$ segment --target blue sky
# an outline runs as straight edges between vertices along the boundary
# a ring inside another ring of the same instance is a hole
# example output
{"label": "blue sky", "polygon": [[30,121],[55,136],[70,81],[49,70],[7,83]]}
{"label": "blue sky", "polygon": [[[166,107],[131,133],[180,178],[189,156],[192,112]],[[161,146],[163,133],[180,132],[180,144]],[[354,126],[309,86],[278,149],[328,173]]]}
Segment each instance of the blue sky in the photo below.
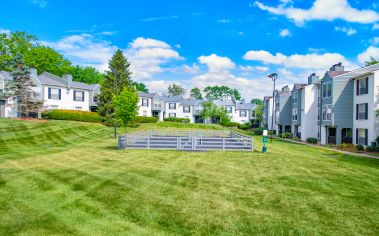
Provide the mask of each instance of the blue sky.
{"label": "blue sky", "polygon": [[379,57],[379,2],[371,0],[273,0],[269,1],[225,0],[214,1],[198,0],[127,1],[19,0],[4,0],[1,9],[5,9],[0,16],[0,31],[26,31],[37,36],[42,43],[56,49],[75,63],[83,65],[90,65],[102,70],[106,69],[108,60],[117,48],[122,49],[130,61],[133,73],[133,79],[146,83],[152,92],[164,92],[170,83],[180,83],[188,89],[195,86],[202,88],[208,85],[219,85],[224,84],[239,89],[246,99],[271,94],[271,82],[266,78],[269,72],[279,72],[279,85],[292,84],[296,82],[305,82],[309,74],[313,72],[321,75],[334,63],[343,62],[348,69],[358,68],[370,56]]}

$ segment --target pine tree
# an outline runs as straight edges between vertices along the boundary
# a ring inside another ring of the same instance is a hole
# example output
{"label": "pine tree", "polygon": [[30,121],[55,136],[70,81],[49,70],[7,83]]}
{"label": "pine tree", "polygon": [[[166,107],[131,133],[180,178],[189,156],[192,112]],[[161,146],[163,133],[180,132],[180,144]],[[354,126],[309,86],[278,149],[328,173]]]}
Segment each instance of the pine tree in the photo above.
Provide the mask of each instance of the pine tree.
{"label": "pine tree", "polygon": [[12,70],[11,74],[13,78],[9,83],[8,81],[6,88],[7,92],[7,96],[11,98],[14,102],[13,105],[18,111],[22,118],[33,116],[31,117],[36,117],[42,108],[42,102],[38,97],[38,93],[32,89],[36,86],[31,78],[30,73],[29,67],[25,65],[23,58],[19,53],[15,58],[11,60],[10,66]]}
{"label": "pine tree", "polygon": [[125,87],[129,87],[132,86],[131,73],[129,69],[130,65],[119,48],[112,57],[108,64],[109,71],[106,71],[104,80],[102,81],[101,86],[99,98],[98,112],[100,116],[104,118],[106,124],[111,126],[115,124],[116,120],[114,119],[115,115],[115,111],[113,102],[113,98],[121,93]]}

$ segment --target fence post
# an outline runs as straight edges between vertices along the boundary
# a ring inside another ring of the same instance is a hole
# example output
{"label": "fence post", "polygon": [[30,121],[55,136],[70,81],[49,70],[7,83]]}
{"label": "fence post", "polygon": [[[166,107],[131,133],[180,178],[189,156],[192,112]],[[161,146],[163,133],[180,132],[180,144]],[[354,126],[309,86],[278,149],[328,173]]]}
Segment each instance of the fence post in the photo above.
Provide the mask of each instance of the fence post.
{"label": "fence post", "polygon": [[150,136],[148,136],[147,139],[147,149],[150,149]]}
{"label": "fence post", "polygon": [[177,150],[180,150],[180,139],[182,138],[178,137],[177,138]]}
{"label": "fence post", "polygon": [[222,141],[222,149],[225,150],[225,138],[223,138]]}

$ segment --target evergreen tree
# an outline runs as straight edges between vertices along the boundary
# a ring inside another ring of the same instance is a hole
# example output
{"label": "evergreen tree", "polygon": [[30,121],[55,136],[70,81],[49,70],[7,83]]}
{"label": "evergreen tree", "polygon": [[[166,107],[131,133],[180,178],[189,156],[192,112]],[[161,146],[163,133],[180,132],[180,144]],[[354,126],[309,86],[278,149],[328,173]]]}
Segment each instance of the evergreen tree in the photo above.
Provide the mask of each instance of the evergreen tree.
{"label": "evergreen tree", "polygon": [[103,117],[106,124],[111,126],[116,124],[115,115],[114,103],[113,102],[114,97],[119,95],[126,87],[132,87],[131,73],[129,69],[130,65],[119,48],[112,57],[108,64],[109,69],[105,74],[104,79],[101,84],[99,99],[98,111],[99,115]]}
{"label": "evergreen tree", "polygon": [[13,78],[10,82],[7,83],[6,90],[8,91],[7,95],[14,101],[13,105],[18,111],[21,117],[25,118],[31,116],[36,117],[41,110],[42,106],[42,101],[39,100],[38,95],[33,89],[36,86],[30,76],[30,71],[29,67],[25,65],[23,58],[19,53],[11,60],[10,67],[12,71],[11,74]]}

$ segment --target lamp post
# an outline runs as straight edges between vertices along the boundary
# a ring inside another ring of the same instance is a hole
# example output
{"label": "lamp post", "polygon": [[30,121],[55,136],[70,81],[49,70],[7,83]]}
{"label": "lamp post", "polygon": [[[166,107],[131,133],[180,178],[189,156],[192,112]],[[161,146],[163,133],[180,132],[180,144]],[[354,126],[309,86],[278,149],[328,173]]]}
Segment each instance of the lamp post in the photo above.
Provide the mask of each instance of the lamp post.
{"label": "lamp post", "polygon": [[[118,85],[117,87],[118,83],[117,76],[117,71],[115,71],[115,74],[113,82],[114,82],[114,96],[117,96],[117,89]],[[115,140],[117,138],[117,134],[116,113],[115,106],[114,109],[114,136]]]}
{"label": "lamp post", "polygon": [[272,112],[271,129],[271,133],[270,138],[272,143],[273,133],[273,127],[274,119],[274,115],[276,115],[275,112],[275,82],[277,78],[277,73],[272,73],[267,76],[273,81],[273,103]]}

